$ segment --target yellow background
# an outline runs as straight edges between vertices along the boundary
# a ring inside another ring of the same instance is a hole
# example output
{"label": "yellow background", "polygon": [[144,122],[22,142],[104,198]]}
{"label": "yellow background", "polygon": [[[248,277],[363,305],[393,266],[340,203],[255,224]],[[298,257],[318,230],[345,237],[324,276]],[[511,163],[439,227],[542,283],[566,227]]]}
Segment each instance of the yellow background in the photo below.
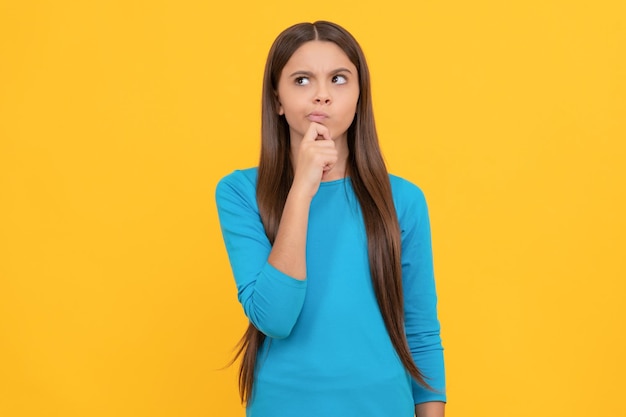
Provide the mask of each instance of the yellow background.
{"label": "yellow background", "polygon": [[625,416],[626,249],[626,4],[622,1],[352,1],[276,2],[150,1],[0,1],[0,416],[244,416],[236,393],[235,368],[223,369],[245,325],[219,231],[213,196],[216,181],[234,169],[256,165],[258,151],[261,74],[270,43],[281,30],[295,22],[328,19],[342,24],[360,40],[371,65],[376,116],[388,169],[419,184],[427,195],[431,212],[436,269],[447,364],[449,416]]}

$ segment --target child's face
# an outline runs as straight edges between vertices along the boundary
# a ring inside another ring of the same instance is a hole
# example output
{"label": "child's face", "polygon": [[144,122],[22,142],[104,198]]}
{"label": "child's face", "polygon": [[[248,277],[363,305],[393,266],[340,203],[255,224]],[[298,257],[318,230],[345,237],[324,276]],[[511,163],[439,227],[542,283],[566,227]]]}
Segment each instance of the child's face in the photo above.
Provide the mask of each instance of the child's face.
{"label": "child's face", "polygon": [[312,122],[320,123],[328,128],[332,139],[336,141],[346,140],[347,130],[354,119],[359,95],[358,71],[347,56],[335,43],[323,41],[309,41],[295,51],[283,69],[278,83],[277,96],[279,103],[279,114],[284,115],[290,128],[291,142],[300,141]]}

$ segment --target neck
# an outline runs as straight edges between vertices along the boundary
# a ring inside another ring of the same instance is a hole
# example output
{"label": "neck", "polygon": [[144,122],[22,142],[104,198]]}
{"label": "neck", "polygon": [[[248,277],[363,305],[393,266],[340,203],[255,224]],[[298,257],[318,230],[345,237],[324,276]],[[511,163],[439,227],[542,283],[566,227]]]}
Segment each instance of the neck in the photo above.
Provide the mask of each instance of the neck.
{"label": "neck", "polygon": [[346,177],[346,168],[347,158],[339,162],[329,171],[323,174],[321,182],[327,182],[341,179]]}

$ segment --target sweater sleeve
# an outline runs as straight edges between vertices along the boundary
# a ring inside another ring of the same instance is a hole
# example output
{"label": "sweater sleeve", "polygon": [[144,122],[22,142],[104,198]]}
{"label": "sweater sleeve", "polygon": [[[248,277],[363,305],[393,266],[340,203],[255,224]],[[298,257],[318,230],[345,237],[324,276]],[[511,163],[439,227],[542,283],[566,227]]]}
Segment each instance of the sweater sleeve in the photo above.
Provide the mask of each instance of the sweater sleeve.
{"label": "sweater sleeve", "polygon": [[303,305],[306,289],[306,280],[298,280],[283,273],[267,262],[271,247],[260,218],[256,201],[256,183],[242,171],[236,171],[220,180],[216,188],[216,201],[221,228],[226,248],[237,287],[239,300],[247,317],[256,328],[266,335],[273,338],[284,338],[288,336],[296,322]]}
{"label": "sweater sleeve", "polygon": [[431,391],[413,381],[413,395],[415,404],[431,401],[446,401],[444,360],[440,332],[440,325],[437,313],[437,297],[434,276],[430,225],[426,200],[421,190],[410,182],[403,181],[398,213],[402,238],[402,265],[405,319],[405,331],[414,361],[424,376],[426,381],[436,392]]}

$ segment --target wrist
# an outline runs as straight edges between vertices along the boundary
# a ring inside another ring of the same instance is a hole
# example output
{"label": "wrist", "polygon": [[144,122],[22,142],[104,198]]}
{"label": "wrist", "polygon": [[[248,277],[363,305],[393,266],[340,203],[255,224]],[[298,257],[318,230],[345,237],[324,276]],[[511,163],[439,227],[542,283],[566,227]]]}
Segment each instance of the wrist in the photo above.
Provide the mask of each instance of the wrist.
{"label": "wrist", "polygon": [[305,202],[310,203],[310,202],[316,193],[318,187],[312,187],[306,184],[303,184],[296,178],[292,184],[287,198]]}

